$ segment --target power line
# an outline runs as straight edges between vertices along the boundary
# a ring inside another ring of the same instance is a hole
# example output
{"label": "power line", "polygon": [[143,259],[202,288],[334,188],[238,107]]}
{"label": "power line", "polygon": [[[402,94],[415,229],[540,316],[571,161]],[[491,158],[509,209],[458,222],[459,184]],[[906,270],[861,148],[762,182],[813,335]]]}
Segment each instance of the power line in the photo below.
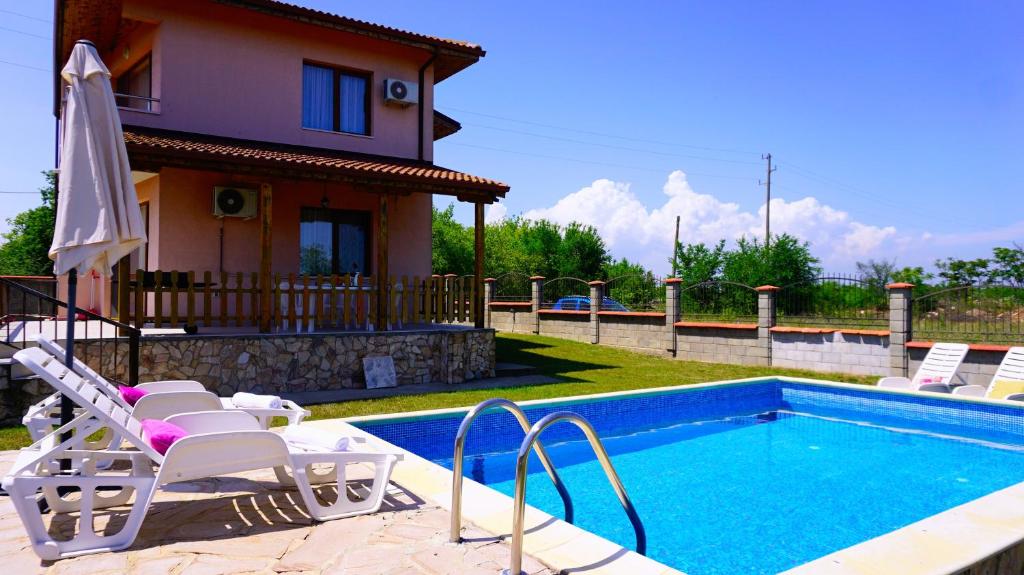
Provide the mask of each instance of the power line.
{"label": "power line", "polygon": [[50,20],[37,17],[13,11],[4,9],[0,9],[0,12],[10,14],[24,18],[46,23],[51,23]]}
{"label": "power line", "polygon": [[5,27],[0,27],[0,30],[37,38],[46,40],[50,41],[50,37],[14,29]]}
{"label": "power line", "polygon": [[30,194],[37,195],[41,194],[42,193],[38,191],[34,192],[8,191],[6,191],[0,190],[0,194],[26,195]]}
{"label": "power line", "polygon": [[[447,142],[448,145],[458,146],[527,156],[586,164],[631,169],[664,174],[665,170],[661,169],[613,163],[560,156],[555,156],[551,155],[485,146],[458,142]],[[753,178],[739,176],[693,172],[683,171],[688,176],[696,176],[753,181]]]}
{"label": "power line", "polygon": [[511,122],[582,134],[657,145],[681,147],[708,151],[753,155],[757,156],[758,152],[736,149],[720,148],[646,139],[574,128],[518,119],[446,106],[445,109],[457,112]]}
{"label": "power line", "polygon": [[463,123],[466,125],[486,129],[535,137],[558,141],[581,144],[628,151],[671,157],[678,157],[694,159],[738,164],[755,165],[759,163],[740,160],[734,160],[702,156],[665,152],[600,143],[548,135],[525,131],[471,123]]}
{"label": "power line", "polygon": [[12,66],[28,69],[40,71],[50,73],[51,70],[39,67],[12,62],[4,60],[0,60],[0,64],[6,64]]}

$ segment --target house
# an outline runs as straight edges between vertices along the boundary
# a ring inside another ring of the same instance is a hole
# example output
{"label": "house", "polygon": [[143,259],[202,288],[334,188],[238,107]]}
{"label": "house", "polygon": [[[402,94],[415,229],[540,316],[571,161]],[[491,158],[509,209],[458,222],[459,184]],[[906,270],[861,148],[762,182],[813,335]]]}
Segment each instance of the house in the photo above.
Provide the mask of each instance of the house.
{"label": "house", "polygon": [[[483,208],[507,194],[508,185],[433,164],[433,142],[460,130],[460,123],[434,110],[434,86],[477,62],[486,52],[474,44],[400,30],[272,0],[56,0],[54,61],[59,71],[76,40],[91,39],[111,71],[133,174],[149,237],[148,246],[120,265],[102,312],[158,325],[248,323],[265,332],[280,329],[294,313],[340,317],[345,311],[316,301],[353,297],[353,314],[372,314],[379,332],[412,312],[429,319],[431,302],[472,302],[473,322],[482,327],[482,288]],[[476,277],[460,279],[458,297],[439,293],[455,284],[431,277],[431,206],[435,193],[475,204],[478,260]],[[55,79],[55,112],[59,117],[61,86]],[[417,301],[394,303],[397,294]],[[365,293],[369,297],[359,308],[355,299]],[[358,290],[334,290],[358,282]]]}

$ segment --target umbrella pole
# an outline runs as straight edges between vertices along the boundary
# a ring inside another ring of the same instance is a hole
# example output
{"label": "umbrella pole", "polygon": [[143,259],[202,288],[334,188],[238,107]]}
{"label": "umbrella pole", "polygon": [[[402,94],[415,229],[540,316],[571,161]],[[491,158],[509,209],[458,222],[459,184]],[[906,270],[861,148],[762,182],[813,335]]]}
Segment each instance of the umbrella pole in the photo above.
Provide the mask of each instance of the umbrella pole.
{"label": "umbrella pole", "polygon": [[[68,274],[68,298],[67,307],[68,315],[66,323],[67,327],[65,347],[66,352],[65,359],[65,364],[69,370],[73,370],[75,333],[75,323],[77,312],[76,304],[78,279],[76,269],[71,269]],[[60,405],[60,419],[62,427],[71,421],[73,416],[73,404],[70,399],[62,395]],[[71,459],[60,459],[60,471],[69,471],[71,467]],[[70,431],[61,436],[62,442],[70,438]]]}

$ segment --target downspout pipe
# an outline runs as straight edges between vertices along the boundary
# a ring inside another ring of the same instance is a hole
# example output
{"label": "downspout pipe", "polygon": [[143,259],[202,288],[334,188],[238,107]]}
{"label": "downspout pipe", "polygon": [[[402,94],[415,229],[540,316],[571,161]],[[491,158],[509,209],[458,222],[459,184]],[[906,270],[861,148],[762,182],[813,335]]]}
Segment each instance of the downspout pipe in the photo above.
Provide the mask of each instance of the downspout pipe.
{"label": "downspout pipe", "polygon": [[424,143],[426,115],[425,106],[425,85],[424,87],[426,69],[432,65],[438,56],[435,50],[431,55],[419,69],[418,74],[418,105],[419,111],[418,134],[418,160],[425,161],[425,147]]}

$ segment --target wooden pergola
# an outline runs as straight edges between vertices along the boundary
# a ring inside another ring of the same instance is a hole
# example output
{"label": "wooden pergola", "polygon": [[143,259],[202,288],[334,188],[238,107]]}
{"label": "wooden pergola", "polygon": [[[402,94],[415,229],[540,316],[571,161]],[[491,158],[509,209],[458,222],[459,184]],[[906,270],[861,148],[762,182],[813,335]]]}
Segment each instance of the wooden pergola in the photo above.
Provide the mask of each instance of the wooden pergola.
{"label": "wooden pergola", "polygon": [[485,238],[484,206],[504,196],[510,187],[502,183],[437,166],[431,163],[406,159],[226,138],[163,130],[124,126],[127,151],[133,170],[157,173],[167,167],[228,173],[259,182],[260,256],[260,331],[270,331],[272,302],[272,254],[273,180],[299,180],[347,184],[358,190],[377,194],[379,203],[379,222],[376,240],[376,316],[382,329],[388,329],[390,309],[386,295],[388,290],[389,238],[388,221],[389,197],[423,193],[447,195],[474,204],[475,256],[474,298],[472,303],[476,327],[483,327],[483,269]]}

